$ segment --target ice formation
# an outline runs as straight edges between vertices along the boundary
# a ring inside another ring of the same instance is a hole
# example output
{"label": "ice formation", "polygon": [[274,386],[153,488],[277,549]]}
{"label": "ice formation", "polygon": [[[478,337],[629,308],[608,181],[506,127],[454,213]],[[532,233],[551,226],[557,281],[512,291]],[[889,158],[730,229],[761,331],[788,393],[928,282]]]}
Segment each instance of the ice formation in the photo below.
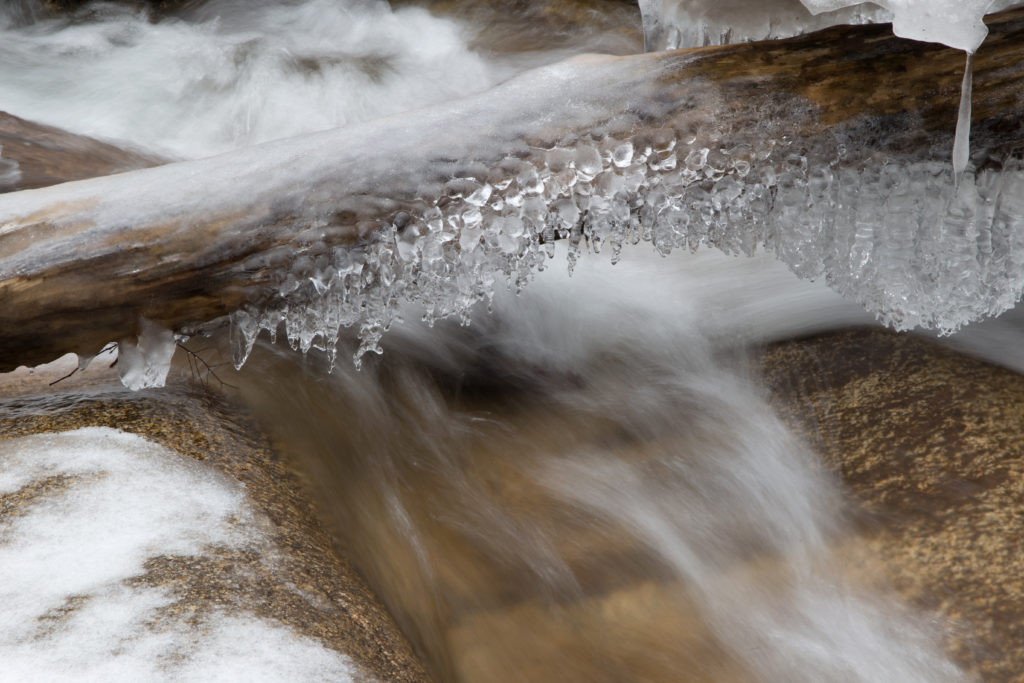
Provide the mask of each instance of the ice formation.
{"label": "ice formation", "polygon": [[[277,309],[241,310],[232,316],[236,365],[243,363],[261,329],[274,334],[282,324],[292,346],[306,350],[318,342],[332,354],[340,326],[358,325],[362,344],[355,356],[379,350],[378,339],[396,318],[400,302],[422,302],[427,321],[454,314],[467,322],[471,305],[488,299],[503,280],[514,290],[524,285],[551,253],[554,239],[568,239],[573,263],[581,250],[618,252],[625,243],[650,241],[662,255],[678,248],[715,246],[729,253],[750,255],[759,245],[771,250],[803,278],[824,278],[840,293],[859,302],[886,324],[902,330],[923,327],[950,334],[968,322],[1010,309],[1024,290],[1024,158],[1006,149],[982,169],[968,169],[969,75],[967,71],[952,178],[947,164],[930,157],[892,164],[882,156],[847,164],[847,150],[859,142],[837,134],[835,144],[816,148],[766,134],[738,138],[714,129],[682,132],[668,129],[635,139],[610,137],[600,131],[541,151],[541,161],[507,158],[499,169],[455,178],[421,215],[400,212],[390,225],[381,225],[362,248],[347,250],[332,262],[285,277],[281,294],[312,293]],[[762,6],[770,18],[743,33],[725,31],[720,38],[780,37],[843,21],[872,21],[889,18],[889,13],[839,2],[813,4],[814,10],[840,12],[816,17],[782,0]],[[960,48],[978,46],[980,18],[991,4],[997,10],[1017,3],[1004,0],[998,3],[959,3],[955,15],[932,16],[928,3],[884,3],[902,22],[955,23],[927,34]],[[733,27],[746,25],[740,17],[751,10],[747,3],[703,3],[703,9],[719,11]],[[665,2],[660,6],[692,11],[698,2]],[[805,17],[779,22],[778,10]],[[703,26],[701,43],[708,43],[709,28]]]}
{"label": "ice formation", "polygon": [[970,133],[972,106],[973,76],[973,52],[967,52],[960,98],[960,102],[954,136],[953,155],[953,171],[956,184],[958,185],[969,161],[970,151]]}
{"label": "ice formation", "polygon": [[737,42],[784,38],[840,24],[855,24],[891,20],[891,13],[872,5],[862,5],[847,7],[837,3],[835,7],[823,8],[813,15],[809,3],[801,4],[802,0],[764,0],[754,3],[747,0],[640,0],[645,38],[645,47],[649,51],[717,45]]}
{"label": "ice formation", "polygon": [[0,495],[37,490],[0,523],[0,678],[12,681],[199,681],[222,680],[273,681],[348,681],[359,677],[350,659],[271,621],[240,611],[199,616],[193,623],[160,610],[178,600],[170,591],[129,581],[145,573],[147,560],[163,555],[201,556],[217,548],[254,548],[271,560],[257,519],[239,486],[212,470],[134,435],[95,426],[70,432],[10,439],[0,442]]}
{"label": "ice formation", "polygon": [[914,40],[939,43],[971,53],[975,52],[987,35],[987,29],[982,20],[986,13],[997,11],[1019,4],[1020,0],[872,0],[871,4],[860,0],[800,0],[809,10],[816,14],[867,4],[879,5],[891,12],[894,35]]}
{"label": "ice formation", "polygon": [[671,49],[790,37],[841,24],[892,22],[895,35],[911,39],[942,43],[968,52],[975,52],[988,32],[981,18],[986,14],[1020,4],[1020,0],[839,0],[769,0],[753,3],[748,0],[640,0],[648,51]]}
{"label": "ice formation", "polygon": [[692,137],[714,143],[688,142],[667,130],[635,139],[606,137],[599,133],[542,152],[539,162],[510,157],[501,164],[500,173],[453,178],[419,216],[401,211],[356,247],[335,250],[332,258],[300,259],[278,278],[283,305],[239,310],[230,317],[236,366],[244,363],[261,329],[275,335],[281,326],[292,346],[305,351],[316,345],[333,353],[341,326],[357,326],[362,342],[357,358],[367,351],[381,351],[377,343],[407,302],[422,304],[426,321],[454,315],[468,322],[471,306],[490,300],[496,287],[522,288],[553,252],[555,239],[567,240],[572,264],[583,251],[610,252],[614,260],[624,245],[648,240],[661,253],[712,245],[730,254],[752,254],[763,245],[803,278],[825,278],[836,291],[862,304],[885,323],[901,330],[920,326],[950,333],[971,320],[1008,310],[1024,290],[1024,158],[1008,153],[998,166],[966,171],[963,182],[954,187],[948,163],[932,159],[897,164],[878,157],[859,164],[845,164],[846,144],[810,150],[787,139],[722,137],[709,130]]}
{"label": "ice formation", "polygon": [[134,340],[126,339],[118,343],[118,351],[117,366],[119,375],[124,386],[134,391],[146,388],[164,387],[176,346],[176,339],[172,332],[146,319],[141,319],[139,336]]}
{"label": "ice formation", "polygon": [[892,22],[894,35],[914,40],[940,43],[966,52],[967,56],[955,136],[953,160],[954,174],[959,179],[968,163],[972,88],[971,57],[988,33],[983,21],[984,14],[1020,4],[1020,0],[838,0],[774,0],[757,4],[756,8],[744,0],[715,1],[707,0],[640,0],[645,36],[645,47],[649,50],[672,49],[744,41],[783,38],[841,24]]}

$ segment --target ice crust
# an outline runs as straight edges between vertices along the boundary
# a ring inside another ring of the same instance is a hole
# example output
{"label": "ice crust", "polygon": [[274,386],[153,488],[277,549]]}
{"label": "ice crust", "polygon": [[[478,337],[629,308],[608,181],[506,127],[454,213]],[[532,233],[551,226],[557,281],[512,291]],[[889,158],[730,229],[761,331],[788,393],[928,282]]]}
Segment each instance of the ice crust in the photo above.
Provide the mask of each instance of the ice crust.
{"label": "ice crust", "polygon": [[[554,239],[568,240],[571,264],[585,251],[610,251],[614,260],[623,244],[649,241],[663,255],[680,248],[716,247],[728,253],[750,255],[761,246],[774,253],[802,278],[825,278],[837,292],[858,302],[885,324],[901,330],[923,327],[948,335],[970,321],[1002,312],[1016,303],[1024,286],[1024,161],[1006,152],[980,169],[969,166],[965,124],[955,142],[956,168],[932,155],[893,163],[883,155],[847,163],[847,151],[859,144],[855,136],[816,146],[763,131],[742,139],[710,123],[698,131],[661,130],[637,139],[608,137],[598,131],[535,152],[529,159],[509,157],[501,164],[451,179],[440,197],[425,197],[428,207],[420,213],[398,212],[391,223],[380,223],[361,246],[337,251],[332,259],[298,260],[281,280],[279,293],[285,305],[241,309],[231,316],[235,364],[243,364],[262,329],[274,337],[280,328],[295,349],[324,348],[333,358],[340,327],[356,326],[361,341],[355,361],[369,351],[380,352],[379,340],[407,302],[422,305],[427,322],[453,315],[468,324],[472,306],[490,301],[496,286],[519,290],[552,254]],[[795,1],[763,4],[770,37],[797,33],[841,20],[869,21],[889,17],[869,8],[829,6],[842,14],[813,16]],[[664,2],[678,10],[714,9],[736,29],[745,3]],[[782,10],[805,17],[781,22],[773,12]],[[728,39],[766,37],[760,33],[731,32]],[[986,8],[965,3],[961,12],[984,12]]]}
{"label": "ice crust", "polygon": [[214,471],[134,435],[107,428],[96,427],[0,441],[0,495],[29,491],[14,514],[0,519],[0,678],[6,681],[348,681],[357,675],[351,660],[274,622],[240,611],[197,616],[195,623],[159,612],[178,599],[170,591],[130,582],[144,573],[148,559],[165,555],[201,556],[215,548],[251,548],[265,554],[267,541],[241,487]]}
{"label": "ice crust", "polygon": [[775,254],[802,278],[824,278],[839,293],[860,303],[884,323],[901,330],[923,327],[950,334],[969,321],[1008,310],[1024,290],[1024,158],[1012,155],[981,170],[969,166],[956,186],[948,162],[933,158],[895,164],[882,156],[847,164],[847,140],[816,149],[769,137],[727,138],[710,126],[685,140],[666,129],[631,140],[592,135],[540,152],[535,161],[508,157],[493,174],[452,179],[420,216],[401,211],[357,246],[335,249],[333,259],[298,259],[278,278],[282,306],[244,308],[231,315],[234,358],[240,368],[262,329],[274,337],[281,326],[294,349],[324,348],[332,357],[341,327],[356,326],[361,340],[355,360],[368,351],[380,352],[379,340],[408,302],[422,305],[426,322],[453,316],[468,324],[472,306],[490,301],[496,288],[521,289],[546,263],[558,238],[568,242],[570,267],[584,252],[607,252],[614,261],[623,245],[649,241],[659,253],[710,246],[735,255],[752,255],[760,246]]}
{"label": "ice crust", "polygon": [[[106,263],[131,227],[222,216],[225,226],[198,242],[171,231],[158,246],[168,269],[178,261],[230,264],[222,275],[240,289],[245,303],[230,316],[235,364],[244,364],[260,331],[282,335],[297,349],[321,348],[334,356],[341,328],[354,328],[360,340],[355,357],[380,350],[380,337],[402,314],[469,321],[473,307],[490,301],[496,288],[521,289],[547,261],[557,239],[568,243],[571,263],[588,251],[616,255],[623,245],[648,241],[663,255],[680,248],[716,247],[729,254],[774,253],[800,277],[822,279],[897,329],[924,327],[946,332],[1014,305],[1024,287],[1024,169],[1020,150],[997,149],[999,136],[986,132],[985,148],[972,151],[958,185],[949,166],[950,140],[915,139],[916,120],[855,120],[801,138],[819,122],[811,104],[767,99],[739,103],[757,110],[736,115],[715,86],[673,89],[648,68],[663,65],[668,75],[699,53],[621,60],[591,56],[537,69],[478,96],[381,120],[237,150],[222,156],[0,197],[0,238],[12,237],[12,249],[0,259],[0,275],[7,277],[73,261]],[[58,204],[80,204],[66,236],[40,241],[16,239],[41,211]],[[243,247],[267,239],[272,246],[245,253]]]}

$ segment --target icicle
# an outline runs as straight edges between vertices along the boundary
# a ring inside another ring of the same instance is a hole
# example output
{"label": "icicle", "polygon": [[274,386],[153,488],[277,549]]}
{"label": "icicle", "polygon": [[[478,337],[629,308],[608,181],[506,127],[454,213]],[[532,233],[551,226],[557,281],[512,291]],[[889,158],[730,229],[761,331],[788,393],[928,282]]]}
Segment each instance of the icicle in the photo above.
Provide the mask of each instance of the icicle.
{"label": "icicle", "polygon": [[261,316],[255,315],[241,308],[230,315],[230,341],[234,366],[236,370],[240,370],[250,355],[257,337],[260,331]]}
{"label": "icicle", "polygon": [[961,97],[953,149],[954,184],[958,187],[968,162],[969,156],[971,116],[972,112],[972,95],[973,51],[966,51],[965,71],[962,84]]}

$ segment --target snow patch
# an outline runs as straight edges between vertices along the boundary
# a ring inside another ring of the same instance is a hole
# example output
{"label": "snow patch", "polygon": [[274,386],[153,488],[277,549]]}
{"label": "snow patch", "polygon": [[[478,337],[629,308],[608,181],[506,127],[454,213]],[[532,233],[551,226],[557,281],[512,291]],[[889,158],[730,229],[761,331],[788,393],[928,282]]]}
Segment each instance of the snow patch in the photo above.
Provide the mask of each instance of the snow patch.
{"label": "snow patch", "polygon": [[349,659],[283,627],[250,614],[213,613],[197,625],[158,619],[158,610],[176,600],[168,590],[128,585],[125,580],[144,574],[148,559],[168,555],[199,555],[211,547],[247,547],[265,540],[255,526],[257,515],[247,504],[243,488],[220,474],[141,437],[107,428],[91,427],[63,433],[38,435],[0,441],[0,495],[20,499],[13,511],[0,519],[0,659],[5,680],[199,681],[222,680],[273,681],[351,681],[355,669]]}

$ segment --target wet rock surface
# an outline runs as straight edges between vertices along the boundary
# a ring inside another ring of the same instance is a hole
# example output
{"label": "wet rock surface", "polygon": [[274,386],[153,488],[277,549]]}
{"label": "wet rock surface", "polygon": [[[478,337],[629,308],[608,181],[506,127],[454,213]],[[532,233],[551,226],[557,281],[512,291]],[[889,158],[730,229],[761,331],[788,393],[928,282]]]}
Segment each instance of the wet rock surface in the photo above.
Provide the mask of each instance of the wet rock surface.
{"label": "wet rock surface", "polygon": [[777,408],[842,478],[857,509],[861,536],[878,558],[892,585],[907,599],[946,622],[947,649],[963,667],[990,681],[1014,681],[1024,669],[1024,462],[1024,376],[950,352],[920,338],[881,331],[853,331],[780,344],[769,349],[764,358],[765,374]]}
{"label": "wet rock surface", "polygon": [[[260,514],[262,543],[255,547],[212,547],[200,555],[152,555],[141,573],[125,582],[131,588],[156,588],[171,592],[173,600],[159,610],[156,619],[167,627],[192,629],[202,639],[204,619],[213,612],[253,614],[350,657],[358,666],[357,680],[426,681],[422,667],[388,614],[315,519],[298,480],[286,468],[246,416],[206,390],[181,380],[160,391],[128,392],[116,385],[116,376],[99,361],[88,372],[75,375],[52,388],[47,385],[67,368],[0,376],[0,440],[34,434],[72,430],[88,426],[104,426],[135,433],[220,471],[244,485],[250,503]],[[0,520],[19,514],[20,510],[74,482],[65,477],[49,477],[0,498]]]}
{"label": "wet rock surface", "polygon": [[43,187],[73,180],[77,180],[159,165],[166,161],[156,156],[128,150],[85,136],[74,134],[55,127],[40,124],[0,111],[0,193]]}

